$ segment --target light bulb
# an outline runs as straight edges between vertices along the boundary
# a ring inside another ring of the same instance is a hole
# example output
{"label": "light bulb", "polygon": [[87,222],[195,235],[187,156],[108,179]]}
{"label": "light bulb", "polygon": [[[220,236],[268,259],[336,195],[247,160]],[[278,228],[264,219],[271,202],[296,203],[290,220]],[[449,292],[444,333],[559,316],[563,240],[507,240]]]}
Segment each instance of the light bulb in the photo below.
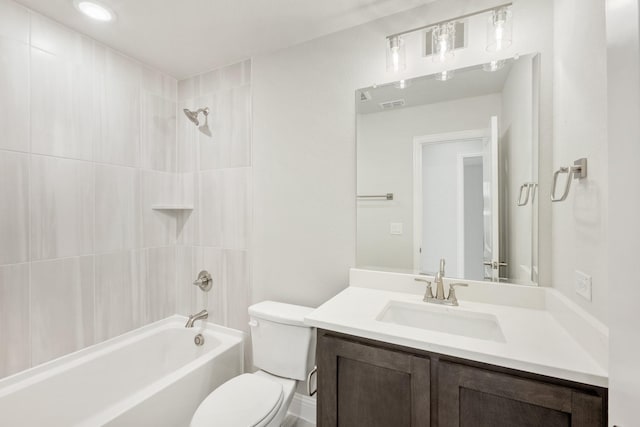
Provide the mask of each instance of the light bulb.
{"label": "light bulb", "polygon": [[391,72],[398,72],[404,70],[406,66],[406,60],[404,46],[404,40],[399,36],[395,36],[387,39],[387,70]]}
{"label": "light bulb", "polygon": [[452,22],[448,23],[442,24],[433,28],[431,36],[432,38],[432,48],[433,60],[443,62],[449,57],[452,57],[455,44],[455,23]]}
{"label": "light bulb", "polygon": [[490,17],[489,17],[487,29],[487,51],[498,52],[510,46],[512,41],[512,26],[511,11],[510,7],[505,7],[493,10]]}

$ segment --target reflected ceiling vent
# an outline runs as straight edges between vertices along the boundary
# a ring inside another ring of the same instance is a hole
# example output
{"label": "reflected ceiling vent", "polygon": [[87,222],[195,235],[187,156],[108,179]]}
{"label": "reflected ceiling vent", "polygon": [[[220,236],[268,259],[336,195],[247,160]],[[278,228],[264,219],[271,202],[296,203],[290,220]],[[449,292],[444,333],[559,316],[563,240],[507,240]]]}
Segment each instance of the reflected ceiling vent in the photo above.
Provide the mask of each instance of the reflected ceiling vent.
{"label": "reflected ceiling vent", "polygon": [[402,107],[406,104],[404,99],[396,99],[398,100],[394,100],[380,103],[379,106],[380,104],[381,109],[385,110]]}
{"label": "reflected ceiling vent", "polygon": [[372,99],[372,97],[369,91],[361,91],[359,92],[360,98],[360,102],[366,102]]}

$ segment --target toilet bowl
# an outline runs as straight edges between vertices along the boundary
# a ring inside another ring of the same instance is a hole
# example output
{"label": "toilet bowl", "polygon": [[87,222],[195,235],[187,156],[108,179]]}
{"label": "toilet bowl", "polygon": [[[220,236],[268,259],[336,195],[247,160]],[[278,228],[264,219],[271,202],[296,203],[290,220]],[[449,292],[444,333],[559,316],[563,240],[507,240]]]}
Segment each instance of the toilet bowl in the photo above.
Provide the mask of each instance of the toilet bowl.
{"label": "toilet bowl", "polygon": [[190,427],[279,427],[285,418],[299,380],[305,380],[315,361],[315,330],[304,325],[304,316],[312,311],[312,308],[298,306],[269,301],[265,301],[249,307],[250,322],[254,361],[255,366],[261,369],[256,372],[239,375],[226,382],[209,394],[196,410],[191,422]]}

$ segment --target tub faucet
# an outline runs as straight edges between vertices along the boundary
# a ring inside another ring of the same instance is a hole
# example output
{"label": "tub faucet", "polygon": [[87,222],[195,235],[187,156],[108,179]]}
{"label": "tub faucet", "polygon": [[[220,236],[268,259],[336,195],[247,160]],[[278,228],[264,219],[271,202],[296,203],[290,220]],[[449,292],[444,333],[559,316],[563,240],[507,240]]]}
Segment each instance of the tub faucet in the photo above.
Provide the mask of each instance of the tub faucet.
{"label": "tub faucet", "polygon": [[185,328],[192,328],[194,325],[195,321],[199,320],[203,320],[208,318],[208,313],[206,309],[194,314],[189,316],[187,323],[185,324]]}

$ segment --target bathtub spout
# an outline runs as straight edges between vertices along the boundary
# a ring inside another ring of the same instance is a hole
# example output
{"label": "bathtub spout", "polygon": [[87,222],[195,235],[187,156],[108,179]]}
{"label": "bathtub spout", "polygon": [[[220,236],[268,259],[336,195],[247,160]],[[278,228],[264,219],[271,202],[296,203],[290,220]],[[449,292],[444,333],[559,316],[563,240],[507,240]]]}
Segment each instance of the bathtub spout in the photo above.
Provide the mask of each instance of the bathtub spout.
{"label": "bathtub spout", "polygon": [[203,310],[198,313],[191,315],[185,325],[185,328],[192,328],[194,325],[195,321],[199,320],[203,320],[208,318],[208,314],[207,310]]}

